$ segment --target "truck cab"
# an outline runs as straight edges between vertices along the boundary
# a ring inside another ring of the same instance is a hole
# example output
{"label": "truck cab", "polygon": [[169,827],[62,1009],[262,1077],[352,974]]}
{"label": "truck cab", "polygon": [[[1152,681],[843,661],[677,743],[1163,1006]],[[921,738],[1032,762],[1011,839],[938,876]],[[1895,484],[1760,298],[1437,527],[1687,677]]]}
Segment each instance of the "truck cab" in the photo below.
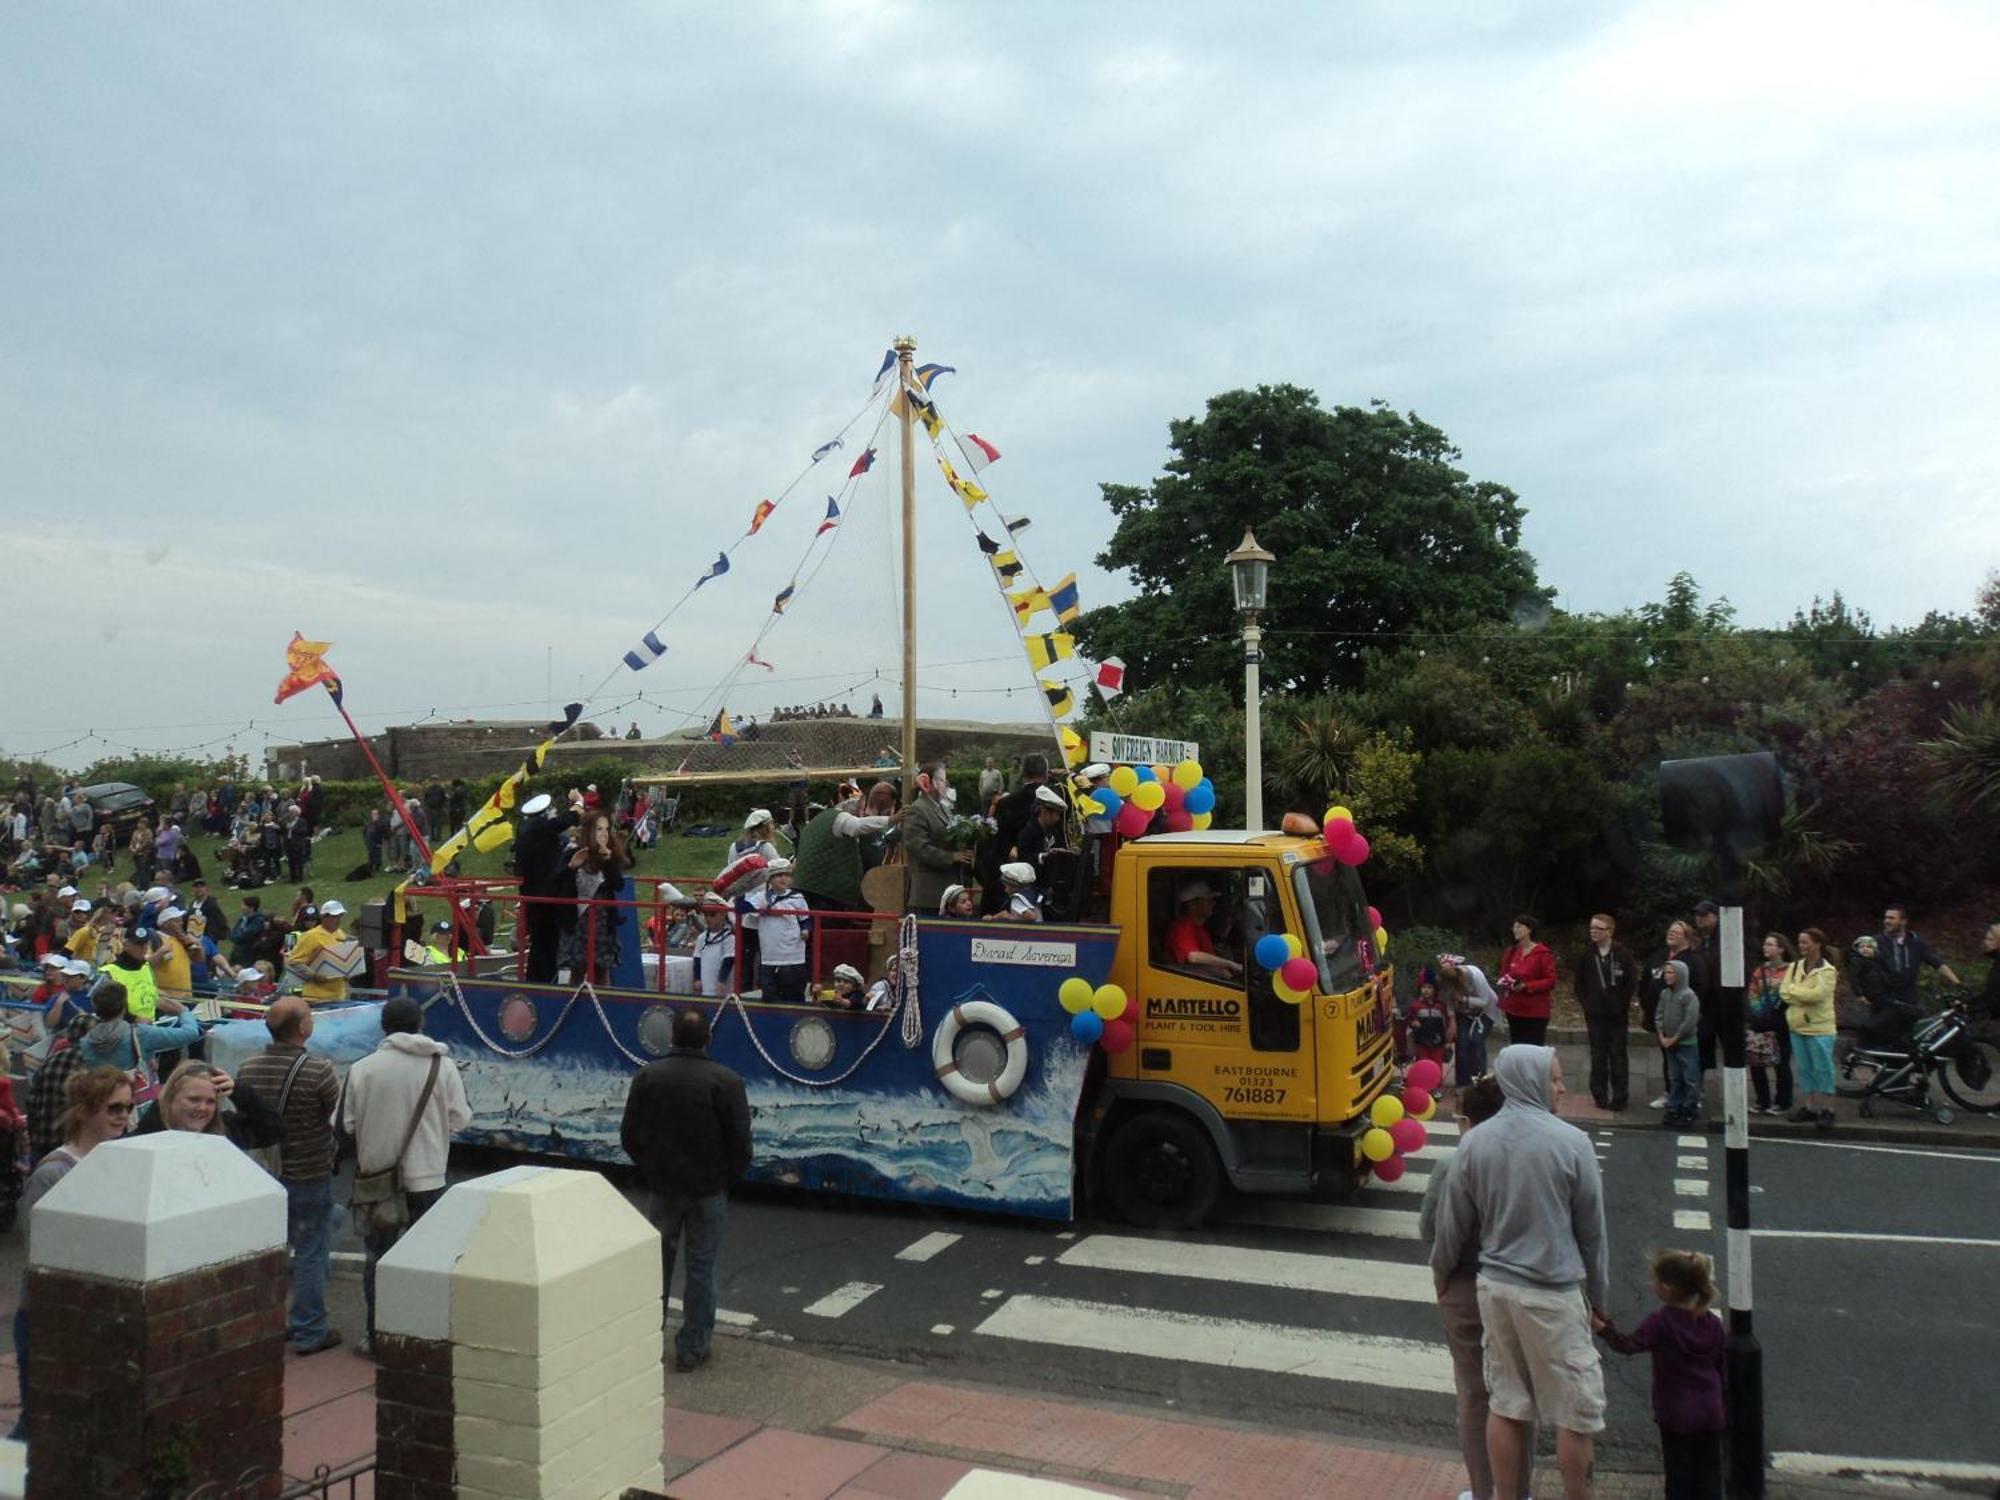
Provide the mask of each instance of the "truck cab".
{"label": "truck cab", "polygon": [[[1105,1076],[1088,1098],[1087,1155],[1096,1188],[1120,1215],[1143,1226],[1190,1227],[1207,1215],[1225,1185],[1246,1193],[1336,1196],[1351,1190],[1366,1169],[1358,1147],[1368,1107],[1391,1080],[1391,975],[1376,949],[1357,872],[1333,860],[1320,840],[1287,834],[1210,830],[1144,837],[1121,845],[1115,855],[1108,916],[1124,933],[1111,977],[1132,998],[1136,1040],[1128,1050],[1106,1057]],[[1296,935],[1319,974],[1303,1003],[1285,1001],[1252,953],[1259,939],[1272,933]]]}

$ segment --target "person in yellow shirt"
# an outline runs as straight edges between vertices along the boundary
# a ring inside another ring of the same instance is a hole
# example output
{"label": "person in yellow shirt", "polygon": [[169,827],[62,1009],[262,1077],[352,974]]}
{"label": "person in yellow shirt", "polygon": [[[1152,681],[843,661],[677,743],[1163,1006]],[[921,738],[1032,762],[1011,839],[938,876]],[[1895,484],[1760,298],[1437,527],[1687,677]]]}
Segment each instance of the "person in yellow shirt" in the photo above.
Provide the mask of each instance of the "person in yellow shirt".
{"label": "person in yellow shirt", "polygon": [[177,906],[170,906],[160,913],[158,921],[159,942],[150,958],[160,995],[178,1001],[192,1000],[191,960],[183,925],[185,912]]}
{"label": "person in yellow shirt", "polygon": [[301,994],[309,1003],[318,1004],[346,1000],[350,983],[346,977],[326,973],[323,967],[328,950],[348,943],[347,935],[340,930],[340,920],[345,914],[344,904],[330,899],[318,908],[316,925],[301,930],[285,957],[286,970],[304,980]]}
{"label": "person in yellow shirt", "polygon": [[71,929],[63,946],[71,957],[95,966],[99,936],[94,917],[92,903],[86,899],[77,899],[71,907]]}

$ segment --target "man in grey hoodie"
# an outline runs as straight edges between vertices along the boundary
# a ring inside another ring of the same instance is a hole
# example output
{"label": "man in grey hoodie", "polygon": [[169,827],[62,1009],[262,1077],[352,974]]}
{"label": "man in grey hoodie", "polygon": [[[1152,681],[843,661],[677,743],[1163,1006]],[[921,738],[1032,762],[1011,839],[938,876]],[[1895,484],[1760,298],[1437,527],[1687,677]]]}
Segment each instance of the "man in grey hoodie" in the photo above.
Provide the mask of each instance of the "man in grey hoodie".
{"label": "man in grey hoodie", "polygon": [[1552,1048],[1516,1044],[1501,1051],[1494,1069],[1506,1102],[1498,1115],[1463,1138],[1441,1202],[1431,1261],[1441,1301],[1447,1294],[1452,1273],[1471,1244],[1478,1245],[1477,1299],[1485,1333],[1485,1372],[1489,1395],[1488,1447],[1497,1500],[1525,1500],[1517,1484],[1528,1432],[1537,1417],[1558,1427],[1558,1454],[1567,1500],[1588,1500],[1594,1434],[1604,1427],[1605,1401],[1601,1361],[1591,1334],[1591,1310],[1605,1307],[1609,1288],[1600,1170],[1587,1136],[1553,1114],[1563,1089],[1560,1062]]}

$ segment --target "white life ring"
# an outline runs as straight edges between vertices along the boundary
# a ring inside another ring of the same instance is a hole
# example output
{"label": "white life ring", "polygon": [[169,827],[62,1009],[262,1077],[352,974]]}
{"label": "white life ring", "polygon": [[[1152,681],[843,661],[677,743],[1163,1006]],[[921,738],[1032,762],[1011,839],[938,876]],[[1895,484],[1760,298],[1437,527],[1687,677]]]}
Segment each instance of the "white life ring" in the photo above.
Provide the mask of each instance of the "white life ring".
{"label": "white life ring", "polygon": [[[932,1052],[936,1076],[945,1089],[962,1102],[979,1105],[998,1104],[1016,1093],[1024,1079],[1028,1064],[1028,1049],[1023,1028],[1005,1008],[987,1001],[970,1001],[955,1005],[934,1032]],[[987,1083],[975,1083],[961,1074],[955,1054],[955,1044],[962,1031],[974,1025],[992,1028],[1006,1047],[1006,1063],[998,1077]]]}

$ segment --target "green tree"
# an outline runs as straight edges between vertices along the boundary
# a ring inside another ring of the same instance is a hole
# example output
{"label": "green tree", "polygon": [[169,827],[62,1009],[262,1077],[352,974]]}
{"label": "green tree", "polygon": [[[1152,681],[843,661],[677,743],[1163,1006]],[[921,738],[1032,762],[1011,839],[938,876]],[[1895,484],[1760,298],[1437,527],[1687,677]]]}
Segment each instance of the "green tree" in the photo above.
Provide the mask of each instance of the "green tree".
{"label": "green tree", "polygon": [[1129,574],[1137,597],[1088,612],[1074,627],[1081,646],[1092,657],[1121,656],[1138,684],[1185,679],[1234,682],[1239,624],[1223,559],[1250,526],[1278,559],[1272,570],[1264,626],[1267,687],[1313,696],[1361,683],[1366,649],[1413,634],[1508,628],[1517,614],[1544,614],[1548,597],[1520,540],[1523,509],[1507,486],[1471,479],[1454,465],[1460,456],[1441,430],[1384,406],[1324,408],[1309,390],[1281,384],[1212,397],[1204,417],[1177,420],[1169,426],[1173,456],[1151,485],[1101,485],[1118,525],[1099,565]]}

